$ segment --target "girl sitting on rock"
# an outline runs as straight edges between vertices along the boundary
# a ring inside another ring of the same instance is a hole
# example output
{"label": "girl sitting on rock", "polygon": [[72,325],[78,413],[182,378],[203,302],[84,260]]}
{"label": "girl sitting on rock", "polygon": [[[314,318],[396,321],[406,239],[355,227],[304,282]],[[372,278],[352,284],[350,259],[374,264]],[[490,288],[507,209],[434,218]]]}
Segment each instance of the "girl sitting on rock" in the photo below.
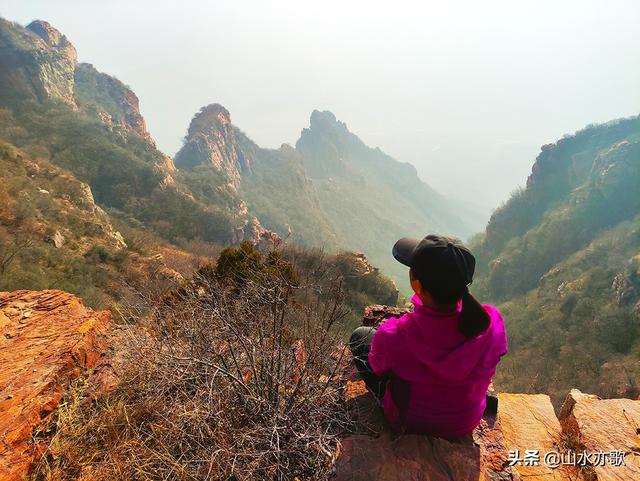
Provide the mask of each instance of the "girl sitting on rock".
{"label": "girl sitting on rock", "polygon": [[507,339],[503,320],[498,310],[490,305],[481,305],[469,292],[475,267],[475,258],[459,240],[437,235],[428,235],[423,239],[401,238],[393,247],[393,256],[400,262],[408,266],[411,286],[415,294],[412,298],[413,311],[400,317],[386,319],[378,328],[362,327],[355,330],[350,339],[350,346],[360,374],[370,391],[382,402],[385,417],[394,429],[404,432],[419,433],[451,439],[467,436],[479,424],[486,407],[486,392],[500,359],[507,351]]}

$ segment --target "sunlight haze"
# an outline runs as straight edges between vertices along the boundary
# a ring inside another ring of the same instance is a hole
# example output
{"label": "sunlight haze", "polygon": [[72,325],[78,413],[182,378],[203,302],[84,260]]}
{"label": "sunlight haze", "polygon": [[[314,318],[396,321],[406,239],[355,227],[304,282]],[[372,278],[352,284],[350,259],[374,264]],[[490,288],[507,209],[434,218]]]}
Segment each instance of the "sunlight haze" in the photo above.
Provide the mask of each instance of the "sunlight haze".
{"label": "sunlight haze", "polygon": [[486,215],[526,179],[540,147],[589,124],[637,114],[640,110],[640,3],[633,1],[450,2],[292,1],[109,1],[43,1],[3,0],[0,15],[24,25],[35,19],[47,20],[65,34],[77,48],[80,61],[88,62],[128,84],[137,94],[150,131],[166,154],[176,154],[191,118],[204,105],[218,101],[230,110],[233,122],[263,147],[278,147],[284,142],[295,144],[313,109],[330,110],[367,144],[377,146],[400,161],[414,163],[421,178],[443,194],[475,203]]}

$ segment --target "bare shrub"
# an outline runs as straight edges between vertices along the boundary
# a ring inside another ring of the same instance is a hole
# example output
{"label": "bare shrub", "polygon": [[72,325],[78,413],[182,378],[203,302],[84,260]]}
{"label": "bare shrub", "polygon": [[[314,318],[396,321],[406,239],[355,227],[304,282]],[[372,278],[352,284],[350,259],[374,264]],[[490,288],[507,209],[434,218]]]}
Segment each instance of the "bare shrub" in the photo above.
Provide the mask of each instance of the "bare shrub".
{"label": "bare shrub", "polygon": [[346,359],[334,332],[348,311],[342,304],[342,285],[320,256],[302,271],[275,251],[264,255],[245,243],[241,248],[223,250],[217,265],[202,266],[192,280],[166,297],[149,318],[139,320],[131,335],[127,361],[128,367],[116,389],[94,403],[71,402],[62,410],[47,454],[36,468],[35,479],[75,479],[89,475],[92,479],[235,480],[327,479],[338,437],[350,429],[337,377]]}

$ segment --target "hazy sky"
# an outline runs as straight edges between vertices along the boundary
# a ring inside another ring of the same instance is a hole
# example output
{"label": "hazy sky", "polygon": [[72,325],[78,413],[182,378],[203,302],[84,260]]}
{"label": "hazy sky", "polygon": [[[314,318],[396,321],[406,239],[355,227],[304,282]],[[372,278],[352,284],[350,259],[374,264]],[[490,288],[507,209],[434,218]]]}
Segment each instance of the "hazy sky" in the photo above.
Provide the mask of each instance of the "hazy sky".
{"label": "hazy sky", "polygon": [[379,147],[399,160],[414,163],[423,179],[446,194],[475,200],[483,207],[494,207],[517,186],[523,184],[540,146],[591,123],[640,113],[640,4],[637,0],[569,1],[436,1],[284,0],[278,1],[216,0],[207,1],[125,0],[0,0],[0,15],[23,24],[37,18],[47,20],[68,36],[78,50],[80,60],[92,63],[100,70],[118,77],[136,91],[150,130],[162,149],[173,156],[193,114],[203,105],[218,101],[230,110],[233,121],[263,147],[278,147],[282,142],[294,143],[313,109],[331,110],[368,144]]}

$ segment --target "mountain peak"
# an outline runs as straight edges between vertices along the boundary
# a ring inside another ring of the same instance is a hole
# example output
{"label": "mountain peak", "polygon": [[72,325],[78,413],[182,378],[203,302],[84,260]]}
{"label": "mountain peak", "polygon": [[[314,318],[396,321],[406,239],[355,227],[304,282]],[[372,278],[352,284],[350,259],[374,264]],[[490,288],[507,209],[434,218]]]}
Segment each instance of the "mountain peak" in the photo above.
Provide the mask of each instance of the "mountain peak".
{"label": "mountain peak", "polygon": [[216,171],[225,173],[234,189],[239,186],[241,171],[247,171],[251,169],[252,156],[242,150],[239,145],[239,140],[244,138],[243,134],[232,125],[229,110],[217,103],[212,103],[201,108],[194,116],[191,122],[186,136],[184,145],[175,157],[175,165],[179,168],[191,169],[202,164],[211,164]]}
{"label": "mountain peak", "polygon": [[340,130],[347,131],[347,128],[345,123],[338,120],[334,114],[330,111],[324,111],[314,110],[310,117],[310,130],[319,130],[324,131],[340,129]]}
{"label": "mountain peak", "polygon": [[188,137],[190,138],[196,134],[210,131],[212,128],[216,130],[225,129],[231,125],[231,119],[229,111],[223,106],[217,103],[213,103],[201,108],[199,112],[194,116],[188,130]]}
{"label": "mountain peak", "polygon": [[64,35],[47,21],[39,20],[33,20],[26,28],[40,37],[48,46],[56,48],[59,47],[65,48],[66,47],[72,46],[65,35]]}

